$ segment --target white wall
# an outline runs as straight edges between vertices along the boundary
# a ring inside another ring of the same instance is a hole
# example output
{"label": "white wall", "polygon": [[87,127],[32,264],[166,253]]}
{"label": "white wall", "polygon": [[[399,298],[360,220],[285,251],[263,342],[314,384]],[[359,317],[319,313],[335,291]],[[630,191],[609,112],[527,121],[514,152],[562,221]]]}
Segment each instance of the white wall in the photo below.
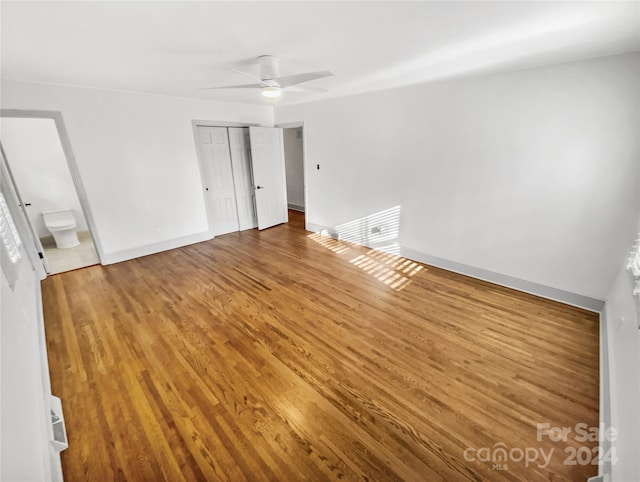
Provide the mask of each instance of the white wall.
{"label": "white wall", "polygon": [[[305,104],[276,108],[276,124],[304,121],[307,177],[307,222],[329,228],[398,205],[402,206],[399,244],[409,250],[604,301],[616,275],[637,210],[639,196],[639,55],[629,54],[586,61],[407,87]],[[320,170],[308,169],[320,163]]]}
{"label": "white wall", "polygon": [[255,106],[152,95],[5,81],[2,81],[2,109],[13,109],[61,111],[96,226],[98,241],[107,263],[121,260],[205,239],[209,236],[200,175],[191,121],[195,119],[273,125],[273,108],[266,106]]}
{"label": "white wall", "polygon": [[[40,280],[33,268],[23,244],[20,250],[21,259],[17,271],[18,275],[12,290],[5,276],[8,267],[3,264],[0,279],[0,481],[61,480],[60,460],[50,443],[52,433],[49,412],[50,385],[41,306]],[[10,209],[17,208],[17,201],[9,197],[4,179],[2,191]],[[14,220],[25,242],[25,225],[15,218],[17,209],[13,209]]]}
{"label": "white wall", "polygon": [[295,128],[285,128],[283,132],[286,172],[288,204],[297,208],[304,208],[304,181],[303,158],[303,148],[302,127]]}
{"label": "white wall", "polygon": [[[626,259],[625,257],[606,302],[605,316],[608,346],[603,348],[608,351],[611,394],[611,424],[618,432],[618,439],[613,444],[617,452],[618,462],[612,466],[612,482],[635,482],[640,480],[640,406],[640,334],[639,323],[640,301],[632,296],[634,281],[630,272],[626,271]],[[633,236],[628,236],[625,240],[630,252],[634,240]],[[640,222],[637,229],[640,231]]]}
{"label": "white wall", "polygon": [[41,384],[39,340],[37,328],[37,313],[39,290],[39,282],[28,260],[22,264],[15,292],[11,292],[5,277],[0,280],[1,314],[1,371],[2,399],[0,417],[2,442],[0,455],[1,467],[0,480],[20,481],[49,480],[48,469],[49,464],[48,441],[45,430],[44,408],[45,398]]}
{"label": "white wall", "polygon": [[87,224],[78,198],[55,124],[54,119],[6,118],[1,118],[0,123],[0,137],[17,186],[24,202],[32,204],[27,209],[31,223],[40,239],[51,235],[43,223],[42,212],[66,209],[72,209],[78,226],[77,230],[87,230]]}

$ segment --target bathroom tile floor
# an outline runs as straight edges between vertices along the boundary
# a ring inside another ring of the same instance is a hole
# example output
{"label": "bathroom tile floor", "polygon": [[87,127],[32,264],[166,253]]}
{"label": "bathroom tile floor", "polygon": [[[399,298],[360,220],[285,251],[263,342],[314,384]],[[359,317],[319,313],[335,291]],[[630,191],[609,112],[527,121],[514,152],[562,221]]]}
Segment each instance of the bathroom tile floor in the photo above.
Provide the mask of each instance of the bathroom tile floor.
{"label": "bathroom tile floor", "polygon": [[55,248],[55,244],[43,243],[44,253],[48,263],[50,274],[56,274],[97,264],[99,264],[99,259],[90,235],[88,231],[78,231],[78,237],[80,241],[80,245],[74,248],[62,249]]}

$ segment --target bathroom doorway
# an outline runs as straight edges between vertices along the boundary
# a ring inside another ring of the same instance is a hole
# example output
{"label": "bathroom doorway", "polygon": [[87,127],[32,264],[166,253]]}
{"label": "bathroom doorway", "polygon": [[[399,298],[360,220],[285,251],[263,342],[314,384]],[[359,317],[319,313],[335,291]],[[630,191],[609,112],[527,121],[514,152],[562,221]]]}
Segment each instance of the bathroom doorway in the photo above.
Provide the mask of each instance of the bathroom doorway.
{"label": "bathroom doorway", "polygon": [[2,111],[0,137],[9,169],[33,232],[40,241],[46,269],[50,275],[94,265],[101,262],[93,234],[92,221],[85,206],[86,197],[80,196],[79,179],[70,162],[71,151],[60,113],[39,113],[19,111]]}

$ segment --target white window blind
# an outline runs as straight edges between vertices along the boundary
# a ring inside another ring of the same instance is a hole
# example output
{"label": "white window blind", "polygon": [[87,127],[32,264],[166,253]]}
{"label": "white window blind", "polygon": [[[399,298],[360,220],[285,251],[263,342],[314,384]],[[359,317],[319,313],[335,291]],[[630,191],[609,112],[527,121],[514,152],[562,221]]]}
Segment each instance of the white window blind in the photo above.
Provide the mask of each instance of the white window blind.
{"label": "white window blind", "polygon": [[639,233],[635,243],[628,259],[627,268],[633,275],[636,283],[632,294],[640,297],[640,233]]}

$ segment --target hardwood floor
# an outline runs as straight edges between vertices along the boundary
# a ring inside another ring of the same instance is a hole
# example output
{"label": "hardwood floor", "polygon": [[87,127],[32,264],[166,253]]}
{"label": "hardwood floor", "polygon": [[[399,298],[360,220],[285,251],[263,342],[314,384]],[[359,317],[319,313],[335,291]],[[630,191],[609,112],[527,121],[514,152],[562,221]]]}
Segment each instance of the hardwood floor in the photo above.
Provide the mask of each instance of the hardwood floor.
{"label": "hardwood floor", "polygon": [[[565,465],[571,450],[590,450],[597,442],[580,442],[573,430],[565,441],[537,440],[537,423],[549,423],[551,427],[598,426],[598,320],[595,314],[303,231],[301,214],[291,212],[291,223],[261,232],[254,230],[222,236],[210,241],[114,265],[92,267],[49,277],[42,286],[53,393],[62,398],[70,448],[61,455],[66,481],[296,480],[583,480],[597,473],[597,465]],[[503,463],[482,460],[501,446],[512,452]],[[540,450],[553,451],[549,464],[544,467]],[[539,457],[528,465],[518,449]]]}

